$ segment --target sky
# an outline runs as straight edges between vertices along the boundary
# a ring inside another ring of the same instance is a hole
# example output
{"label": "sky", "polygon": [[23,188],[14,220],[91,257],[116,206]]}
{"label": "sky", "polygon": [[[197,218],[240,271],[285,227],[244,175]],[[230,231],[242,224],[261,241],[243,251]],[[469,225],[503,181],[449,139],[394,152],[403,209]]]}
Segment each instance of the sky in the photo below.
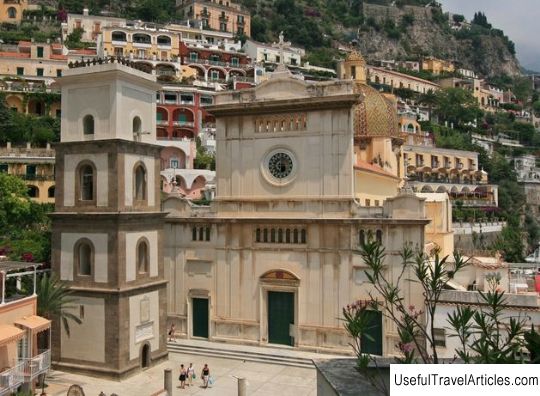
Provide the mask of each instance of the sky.
{"label": "sky", "polygon": [[538,39],[540,36],[540,0],[439,0],[443,5],[444,10],[454,13],[463,14],[470,21],[476,12],[481,11],[485,13],[490,23],[496,28],[501,29],[516,45],[517,57],[523,67],[540,72],[540,42]]}

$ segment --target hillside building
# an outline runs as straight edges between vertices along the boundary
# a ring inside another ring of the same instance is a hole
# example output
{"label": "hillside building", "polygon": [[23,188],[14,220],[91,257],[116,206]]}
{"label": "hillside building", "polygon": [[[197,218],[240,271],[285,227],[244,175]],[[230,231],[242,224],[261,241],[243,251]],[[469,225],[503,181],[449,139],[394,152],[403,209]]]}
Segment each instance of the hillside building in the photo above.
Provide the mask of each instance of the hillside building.
{"label": "hillside building", "polygon": [[127,20],[124,18],[111,17],[100,15],[90,15],[89,11],[86,7],[81,14],[76,14],[68,13],[66,22],[62,23],[62,39],[65,41],[69,35],[78,29],[82,29],[81,42],[95,43],[98,37],[103,31],[104,28],[108,28],[127,27]]}
{"label": "hillside building", "polygon": [[14,147],[9,143],[4,147],[0,147],[0,171],[23,179],[28,187],[28,193],[30,198],[35,201],[41,203],[54,203],[55,193],[55,173],[54,169],[55,159],[55,153],[48,143],[47,148],[39,148],[31,147],[30,142],[24,147]]}
{"label": "hillside building", "polygon": [[251,34],[251,20],[249,12],[243,8],[240,4],[231,0],[176,0],[176,9],[187,19],[193,19],[201,22],[203,29],[207,29],[232,33],[236,35],[244,35],[249,37]]}
{"label": "hillside building", "polygon": [[0,4],[0,23],[10,23],[17,24],[22,20],[24,11],[29,9],[29,4],[28,0],[3,0]]}
{"label": "hillside building", "polygon": [[[0,395],[10,395],[20,391],[27,393],[35,393],[35,383],[39,378],[39,376],[48,372],[51,365],[51,324],[50,320],[37,315],[36,274],[36,268],[40,264],[32,263],[7,261],[0,259]],[[23,290],[21,286],[21,278],[28,278],[31,277],[30,290]]]}
{"label": "hillside building", "polygon": [[0,76],[5,77],[15,77],[22,79],[36,81],[43,81],[46,85],[50,85],[56,78],[62,76],[62,72],[68,68],[66,52],[62,44],[56,43],[39,43],[31,41],[21,41],[16,45],[0,45]]}
{"label": "hillside building", "polygon": [[418,93],[424,94],[430,91],[436,91],[440,89],[440,86],[436,83],[392,70],[373,66],[369,66],[368,69],[369,79],[370,83],[382,86],[384,88],[386,85],[390,90],[395,89],[408,89]]}

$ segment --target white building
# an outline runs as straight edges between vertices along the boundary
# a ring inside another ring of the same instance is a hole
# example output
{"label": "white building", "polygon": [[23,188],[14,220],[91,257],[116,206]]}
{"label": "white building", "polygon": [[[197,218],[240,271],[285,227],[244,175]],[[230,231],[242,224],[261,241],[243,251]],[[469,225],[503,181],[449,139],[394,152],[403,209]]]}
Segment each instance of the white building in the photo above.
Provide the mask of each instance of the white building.
{"label": "white building", "polygon": [[279,63],[283,63],[286,65],[297,66],[301,66],[303,57],[305,56],[305,50],[301,48],[289,46],[289,47],[281,49],[277,45],[270,45],[254,41],[255,40],[248,39],[244,45],[243,48],[245,52],[253,61],[260,62]]}
{"label": "white building", "polygon": [[110,17],[98,15],[89,15],[89,11],[86,7],[81,14],[68,14],[67,18],[67,22],[62,23],[62,36],[63,40],[66,40],[68,35],[78,28],[83,29],[83,33],[81,39],[82,42],[95,42],[98,36],[104,27],[125,27],[127,24],[127,20],[123,18]]}

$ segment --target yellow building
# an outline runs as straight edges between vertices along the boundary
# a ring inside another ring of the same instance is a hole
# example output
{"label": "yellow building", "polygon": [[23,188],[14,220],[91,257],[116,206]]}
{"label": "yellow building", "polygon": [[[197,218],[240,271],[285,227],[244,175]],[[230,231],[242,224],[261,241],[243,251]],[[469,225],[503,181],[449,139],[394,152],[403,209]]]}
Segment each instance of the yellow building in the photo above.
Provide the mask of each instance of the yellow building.
{"label": "yellow building", "polygon": [[59,118],[61,113],[60,108],[60,94],[48,87],[44,81],[37,81],[30,79],[21,80],[15,77],[11,78],[6,78],[0,81],[0,92],[4,93],[7,106],[13,111],[38,116],[47,116]]}
{"label": "yellow building", "polygon": [[478,153],[466,151],[440,148],[429,146],[403,145],[403,160],[407,173],[409,183],[416,192],[429,193],[448,193],[452,202],[459,201],[465,206],[484,207],[498,207],[498,186],[488,184],[488,173],[478,168]]}
{"label": "yellow building", "polygon": [[449,61],[439,59],[432,57],[426,57],[422,62],[422,70],[432,72],[433,74],[452,73],[455,71],[455,67],[453,63]]}
{"label": "yellow building", "polygon": [[373,84],[379,84],[386,85],[394,89],[409,89],[415,92],[422,93],[426,93],[430,91],[436,91],[440,89],[439,85],[431,81],[426,80],[406,74],[391,70],[379,67],[369,66],[369,81]]}
{"label": "yellow building", "polygon": [[146,28],[144,25],[139,27],[104,27],[98,38],[97,46],[98,50],[98,56],[103,57],[112,56],[129,58],[133,60],[137,63],[137,68],[149,73],[162,77],[166,76],[173,77],[181,77],[180,61],[178,63],[179,45],[179,36],[177,32],[172,32],[167,29]]}
{"label": "yellow building", "polygon": [[63,71],[68,68],[67,57],[64,53],[64,48],[62,44],[56,43],[39,43],[27,41],[20,41],[17,46],[11,46],[3,45],[0,54],[0,76],[5,77],[16,77],[20,79],[28,79],[38,81],[42,81],[49,85],[54,82],[54,79],[61,76]]}
{"label": "yellow building", "polygon": [[227,0],[177,0],[177,10],[181,12],[185,18],[194,19],[201,21],[202,28],[226,32],[230,32],[234,34],[244,34],[250,37],[250,16],[249,12],[243,9],[240,4]]}
{"label": "yellow building", "polygon": [[24,10],[28,9],[28,0],[2,0],[0,3],[0,23],[18,23],[22,20]]}
{"label": "yellow building", "polygon": [[30,198],[39,203],[55,203],[55,173],[54,169],[55,159],[55,152],[51,149],[49,145],[45,148],[32,148],[28,143],[26,147],[18,148],[12,147],[9,143],[4,147],[0,147],[0,172],[5,172],[9,174],[17,176],[23,179],[27,185]]}

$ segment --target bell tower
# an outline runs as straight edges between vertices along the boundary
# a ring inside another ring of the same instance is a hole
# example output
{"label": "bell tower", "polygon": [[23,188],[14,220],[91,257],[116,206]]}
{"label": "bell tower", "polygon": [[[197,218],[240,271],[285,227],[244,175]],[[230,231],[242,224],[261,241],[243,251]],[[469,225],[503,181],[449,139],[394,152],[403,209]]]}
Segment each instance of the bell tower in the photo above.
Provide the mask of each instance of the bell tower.
{"label": "bell tower", "polygon": [[56,276],[66,283],[73,292],[74,301],[70,306],[70,312],[80,318],[81,324],[70,321],[68,333],[60,323],[54,323],[53,364],[60,369],[119,379],[166,358],[166,283],[164,279],[162,239],[164,214],[160,210],[159,177],[160,147],[152,144],[155,140],[155,93],[158,88],[155,77],[119,63],[104,63],[69,69],[58,81],[62,91],[61,142],[56,145],[56,205],[52,220],[52,269]]}

